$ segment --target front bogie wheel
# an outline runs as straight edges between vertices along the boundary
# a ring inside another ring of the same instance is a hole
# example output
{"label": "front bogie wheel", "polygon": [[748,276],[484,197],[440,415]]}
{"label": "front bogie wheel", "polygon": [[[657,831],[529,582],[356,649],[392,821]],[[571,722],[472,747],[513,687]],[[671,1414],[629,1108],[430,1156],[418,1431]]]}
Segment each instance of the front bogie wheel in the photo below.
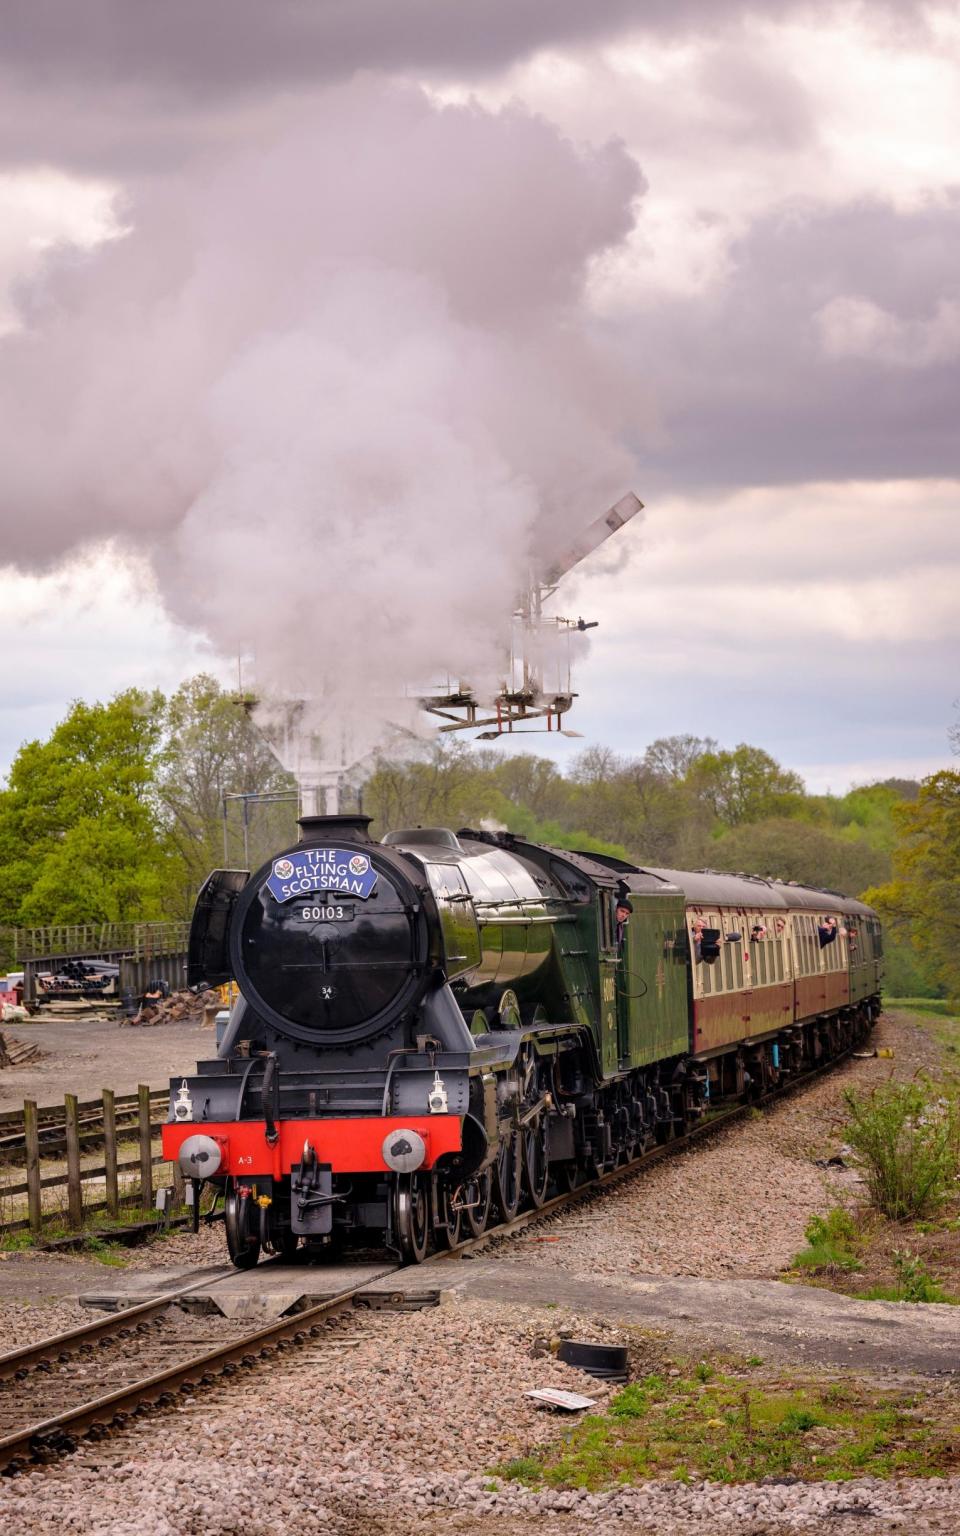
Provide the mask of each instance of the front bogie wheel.
{"label": "front bogie wheel", "polygon": [[394,1187],[393,1206],[393,1223],[395,1239],[404,1263],[421,1263],[425,1258],[428,1250],[430,1230],[430,1208],[429,1187],[424,1177],[417,1173],[397,1175]]}
{"label": "front bogie wheel", "polygon": [[245,1270],[252,1268],[258,1263],[261,1249],[259,1233],[259,1209],[253,1200],[251,1191],[230,1178],[225,1192],[224,1218],[229,1256],[235,1267]]}

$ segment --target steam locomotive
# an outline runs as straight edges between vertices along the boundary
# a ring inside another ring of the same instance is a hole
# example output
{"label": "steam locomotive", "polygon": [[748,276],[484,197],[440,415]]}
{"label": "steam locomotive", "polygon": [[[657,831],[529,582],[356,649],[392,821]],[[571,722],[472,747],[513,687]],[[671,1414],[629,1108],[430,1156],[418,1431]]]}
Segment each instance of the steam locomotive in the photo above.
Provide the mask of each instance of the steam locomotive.
{"label": "steam locomotive", "polygon": [[504,1218],[662,1141],[680,1134],[722,1102],[760,1094],[855,1045],[880,1010],[883,935],[873,910],[841,894],[749,877],[643,868],[611,857],[541,846],[506,833],[436,828],[396,831],[374,843],[366,816],[303,817],[300,841],[257,871],[215,870],[199,893],[190,936],[188,982],[215,985],[234,977],[241,991],[214,1059],[199,1062],[196,1076],[174,1079],[162,1149],[194,1187],[209,1179],[223,1191],[227,1245],[235,1266],[252,1267],[264,1250],[290,1256],[301,1245],[315,1256],[344,1240],[387,1245],[409,1263],[484,1229],[496,1211]]}

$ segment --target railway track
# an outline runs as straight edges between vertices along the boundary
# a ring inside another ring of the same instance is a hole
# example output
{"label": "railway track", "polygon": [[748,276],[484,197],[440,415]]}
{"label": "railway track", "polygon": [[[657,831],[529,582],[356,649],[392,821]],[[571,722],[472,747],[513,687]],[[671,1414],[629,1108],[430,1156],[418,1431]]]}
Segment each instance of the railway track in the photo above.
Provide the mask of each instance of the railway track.
{"label": "railway track", "polygon": [[[257,1328],[239,1328],[228,1320],[183,1313],[175,1304],[211,1283],[210,1276],[75,1329],[0,1356],[0,1474],[13,1475],[73,1451],[82,1437],[101,1438],[136,1417],[173,1404],[179,1392],[204,1387],[256,1365],[273,1354],[317,1337],[342,1311],[363,1304],[364,1292],[401,1269],[401,1264],[387,1261],[382,1269],[299,1313]],[[504,1239],[596,1193],[612,1188],[659,1161],[684,1151],[760,1107],[767,1107],[804,1088],[846,1059],[849,1052],[756,1099],[722,1110],[680,1136],[647,1150],[628,1163],[588,1179],[577,1186],[457,1244],[453,1249],[435,1252],[417,1269],[450,1262]],[[218,1280],[236,1274],[232,1267],[225,1267]]]}

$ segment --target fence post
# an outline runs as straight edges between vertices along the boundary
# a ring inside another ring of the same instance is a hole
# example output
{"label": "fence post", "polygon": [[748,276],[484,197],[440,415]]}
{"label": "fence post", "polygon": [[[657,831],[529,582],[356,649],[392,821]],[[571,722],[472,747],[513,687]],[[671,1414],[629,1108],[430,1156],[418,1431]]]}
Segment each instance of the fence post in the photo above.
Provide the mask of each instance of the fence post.
{"label": "fence post", "polygon": [[138,1087],[139,1115],[141,1209],[148,1210],[153,1204],[151,1116],[150,1087],[141,1083]]}
{"label": "fence post", "polygon": [[105,1201],[109,1216],[116,1218],[119,1214],[119,1192],[118,1185],[115,1099],[114,1090],[104,1089],[102,1093],[104,1133],[104,1146],[106,1177],[105,1186]]}
{"label": "fence post", "polygon": [[80,1175],[79,1126],[78,1121],[78,1100],[76,1095],[68,1094],[65,1097],[65,1123],[67,1178],[68,1220],[72,1227],[79,1228],[83,1223],[82,1189]]}
{"label": "fence post", "polygon": [[35,1235],[40,1233],[42,1225],[38,1123],[37,1101],[24,1101],[24,1122],[26,1161],[26,1178],[28,1189],[28,1213],[31,1232]]}

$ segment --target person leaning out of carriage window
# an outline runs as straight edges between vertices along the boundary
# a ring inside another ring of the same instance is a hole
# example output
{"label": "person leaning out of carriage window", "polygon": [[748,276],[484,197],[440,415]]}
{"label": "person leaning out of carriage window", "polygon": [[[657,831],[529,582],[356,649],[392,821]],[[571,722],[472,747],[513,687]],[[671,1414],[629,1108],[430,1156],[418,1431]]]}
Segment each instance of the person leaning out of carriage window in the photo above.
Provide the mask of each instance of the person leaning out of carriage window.
{"label": "person leaning out of carriage window", "polygon": [[699,963],[702,959],[702,935],[706,925],[702,918],[698,917],[694,919],[691,930],[693,942],[695,959]]}
{"label": "person leaning out of carriage window", "polygon": [[626,932],[630,917],[633,911],[632,905],[626,898],[619,898],[615,909],[616,925],[616,942],[618,955],[622,953],[625,941]]}
{"label": "person leaning out of carriage window", "polygon": [[828,916],[821,921],[818,925],[818,933],[819,945],[822,948],[834,941],[837,934],[837,921],[835,917]]}
{"label": "person leaning out of carriage window", "polygon": [[751,929],[750,936],[751,942],[758,942],[766,938],[766,927],[762,924],[758,923],[753,925]]}

